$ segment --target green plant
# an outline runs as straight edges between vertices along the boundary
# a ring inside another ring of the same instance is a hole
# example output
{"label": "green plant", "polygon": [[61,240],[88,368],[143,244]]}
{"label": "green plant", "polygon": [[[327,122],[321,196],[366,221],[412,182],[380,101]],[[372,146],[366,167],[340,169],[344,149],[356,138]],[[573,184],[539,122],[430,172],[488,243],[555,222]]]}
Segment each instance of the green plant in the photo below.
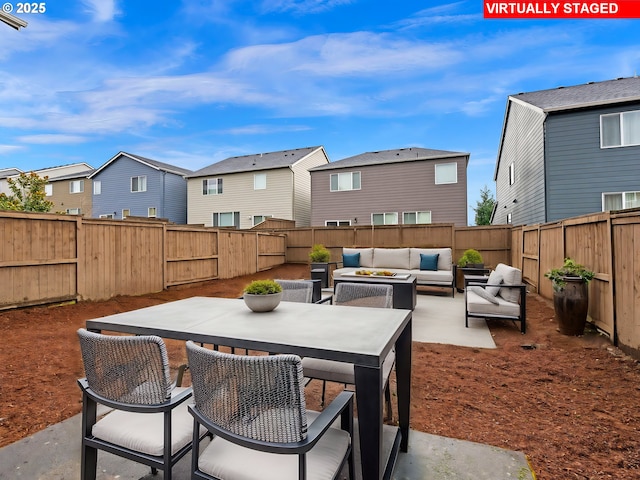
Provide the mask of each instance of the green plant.
{"label": "green plant", "polygon": [[561,267],[553,269],[545,273],[545,277],[549,278],[552,282],[553,287],[555,291],[561,291],[566,284],[565,277],[580,277],[586,284],[594,278],[595,274],[593,271],[587,269],[584,265],[580,264],[569,258],[565,258],[564,263]]}
{"label": "green plant", "polygon": [[314,244],[309,254],[309,259],[310,257],[311,262],[328,262],[330,258],[330,254],[329,250],[325,248],[323,244]]}
{"label": "green plant", "polygon": [[282,287],[278,283],[273,280],[256,280],[245,286],[244,293],[256,295],[264,295],[273,294],[277,293],[282,292]]}
{"label": "green plant", "polygon": [[465,267],[469,264],[483,264],[483,259],[481,255],[477,250],[473,249],[467,249],[463,254],[458,261],[458,266]]}

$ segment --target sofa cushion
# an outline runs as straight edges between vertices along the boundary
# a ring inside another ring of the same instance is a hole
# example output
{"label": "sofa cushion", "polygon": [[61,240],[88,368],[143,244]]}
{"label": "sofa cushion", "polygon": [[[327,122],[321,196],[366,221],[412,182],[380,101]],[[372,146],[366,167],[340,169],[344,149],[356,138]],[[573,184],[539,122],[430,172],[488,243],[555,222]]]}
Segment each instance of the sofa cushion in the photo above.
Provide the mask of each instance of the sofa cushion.
{"label": "sofa cushion", "polygon": [[429,270],[434,271],[438,270],[437,265],[438,267],[438,260],[439,254],[420,254],[420,270]]}
{"label": "sofa cushion", "polygon": [[423,270],[419,270],[410,270],[405,273],[409,273],[415,276],[418,284],[433,284],[438,285],[451,286],[453,281],[453,275],[451,271],[437,270],[438,271]]}
{"label": "sofa cushion", "polygon": [[343,248],[343,254],[349,254],[360,253],[360,267],[373,267],[373,248]]}
{"label": "sofa cushion", "polygon": [[467,293],[472,292],[484,299],[498,306],[499,301],[494,294],[490,293],[487,288],[483,288],[482,286],[467,286]]}
{"label": "sofa cushion", "polygon": [[501,274],[494,270],[489,276],[487,282],[486,290],[490,293],[491,296],[495,297],[499,293],[500,289],[499,285],[503,282],[503,278]]}
{"label": "sofa cushion", "polygon": [[359,268],[360,266],[360,254],[359,252],[357,253],[343,253],[342,258],[343,263],[343,267],[354,267]]}
{"label": "sofa cushion", "polygon": [[373,268],[389,268],[410,269],[410,253],[409,248],[374,248],[373,257]]}
{"label": "sofa cushion", "polygon": [[[521,284],[522,278],[521,271],[514,267],[499,263],[496,267],[495,271],[502,276],[504,285],[517,285]],[[509,302],[518,303],[520,296],[520,289],[501,287],[498,295],[500,296]]]}
{"label": "sofa cushion", "polygon": [[473,291],[467,291],[466,296],[466,301],[467,311],[476,315],[489,314],[500,316],[520,317],[520,305],[517,303],[508,302],[499,295],[495,297],[499,304],[495,304],[483,298]]}
{"label": "sofa cushion", "polygon": [[410,269],[415,270],[420,270],[420,254],[425,254],[429,255],[438,254],[438,270],[443,270],[452,271],[452,257],[451,248],[410,248]]}

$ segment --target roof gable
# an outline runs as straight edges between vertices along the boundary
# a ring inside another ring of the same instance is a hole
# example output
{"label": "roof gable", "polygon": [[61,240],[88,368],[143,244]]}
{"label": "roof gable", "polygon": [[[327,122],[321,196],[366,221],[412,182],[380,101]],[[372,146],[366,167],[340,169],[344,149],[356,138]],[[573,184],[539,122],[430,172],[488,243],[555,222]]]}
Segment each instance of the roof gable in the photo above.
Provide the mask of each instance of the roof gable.
{"label": "roof gable", "polygon": [[92,173],[89,178],[96,176],[97,174],[122,157],[126,157],[130,159],[150,167],[156,170],[163,171],[185,177],[191,173],[191,170],[186,169],[140,156],[121,151]]}
{"label": "roof gable", "polygon": [[319,149],[323,149],[323,146],[315,146],[296,149],[232,157],[220,161],[196,171],[187,176],[190,178],[237,173],[282,168],[288,168],[307,157]]}
{"label": "roof gable", "polygon": [[468,157],[469,153],[420,148],[412,147],[407,148],[370,152],[365,153],[350,157],[323,165],[312,168],[309,171],[315,171],[375,165],[389,164],[403,162],[433,160],[464,156]]}

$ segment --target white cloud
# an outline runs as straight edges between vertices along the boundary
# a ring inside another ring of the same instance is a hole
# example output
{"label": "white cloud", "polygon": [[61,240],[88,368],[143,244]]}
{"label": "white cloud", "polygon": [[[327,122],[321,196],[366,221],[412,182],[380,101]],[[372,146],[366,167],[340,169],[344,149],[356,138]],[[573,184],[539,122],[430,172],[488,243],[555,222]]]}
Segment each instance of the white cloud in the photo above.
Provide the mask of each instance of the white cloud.
{"label": "white cloud", "polygon": [[[120,12],[117,7],[116,0],[82,0],[82,3],[86,6],[87,12],[91,14],[93,21],[98,22],[111,22]],[[152,4],[148,8],[154,8]]]}
{"label": "white cloud", "polygon": [[39,134],[35,135],[26,135],[18,137],[17,140],[23,143],[32,144],[74,144],[86,142],[88,140],[86,137],[74,135],[56,134]]}
{"label": "white cloud", "polygon": [[354,2],[351,0],[264,0],[261,5],[262,10],[266,12],[290,12],[296,14],[313,14],[331,10],[342,5],[347,5]]}
{"label": "white cloud", "polygon": [[9,155],[24,149],[26,148],[22,146],[12,145],[0,144],[0,155]]}

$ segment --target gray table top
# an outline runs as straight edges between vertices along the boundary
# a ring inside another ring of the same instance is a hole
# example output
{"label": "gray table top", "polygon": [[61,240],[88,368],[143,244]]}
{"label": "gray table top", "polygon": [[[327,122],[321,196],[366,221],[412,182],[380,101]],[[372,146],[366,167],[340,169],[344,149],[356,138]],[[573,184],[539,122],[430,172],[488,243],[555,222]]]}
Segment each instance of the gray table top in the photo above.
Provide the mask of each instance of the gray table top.
{"label": "gray table top", "polygon": [[256,313],[249,310],[243,300],[207,297],[193,297],[186,299],[86,321],[87,329],[103,330],[139,334],[154,334],[164,338],[169,338],[283,353],[290,353],[353,363],[359,365],[379,367],[400,334],[411,319],[411,310],[374,308],[283,302],[272,312]]}

